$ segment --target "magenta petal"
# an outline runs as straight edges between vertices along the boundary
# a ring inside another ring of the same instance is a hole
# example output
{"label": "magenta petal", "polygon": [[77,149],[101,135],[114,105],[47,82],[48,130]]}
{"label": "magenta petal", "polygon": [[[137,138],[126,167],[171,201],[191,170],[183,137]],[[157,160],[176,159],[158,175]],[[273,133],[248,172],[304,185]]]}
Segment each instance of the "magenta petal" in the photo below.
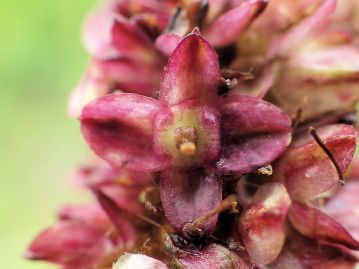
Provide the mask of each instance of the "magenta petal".
{"label": "magenta petal", "polygon": [[138,95],[132,94],[119,93],[102,97],[87,105],[84,109],[81,116],[81,128],[84,138],[96,154],[102,158],[115,166],[126,166],[131,169],[149,171],[154,171],[163,169],[167,164],[167,160],[160,156],[153,154],[152,136],[153,130],[153,122],[156,118],[157,113],[165,114],[169,113],[166,107],[157,100]]}
{"label": "magenta petal", "polygon": [[[108,60],[104,61],[92,60],[85,75],[71,94],[68,108],[70,116],[75,117],[79,117],[84,106],[93,100],[104,95],[112,93],[115,90],[119,90],[149,96],[153,96],[159,84],[162,70],[162,67],[155,67],[142,64],[126,59],[122,59]],[[141,76],[141,80],[137,79]]]}
{"label": "magenta petal", "polygon": [[210,244],[202,249],[194,252],[187,252],[180,256],[178,260],[186,269],[244,269],[248,269],[253,268],[252,266],[243,260],[234,252],[220,245],[216,244]]}
{"label": "magenta petal", "polygon": [[[285,184],[288,191],[293,199],[299,201],[307,201],[313,199],[320,194],[327,191],[339,181],[338,173],[334,165],[327,155],[309,134],[306,134],[296,140],[282,157],[276,170],[277,177]],[[328,125],[317,130],[318,135],[326,146],[334,156],[342,171],[344,173],[348,166],[354,154],[356,143],[356,131],[351,125],[338,124],[336,125]]]}
{"label": "magenta petal", "polygon": [[240,233],[248,253],[255,263],[262,264],[267,264],[273,262],[280,253],[283,247],[285,240],[285,221],[291,202],[290,198],[284,186],[279,183],[268,183],[260,187],[253,198],[251,205],[243,211],[238,222]]}
{"label": "magenta petal", "polygon": [[290,235],[282,252],[273,264],[268,265],[268,269],[354,269],[357,262],[357,259],[344,251],[328,245],[321,244],[317,241],[304,237],[296,233]]}
{"label": "magenta petal", "polygon": [[218,47],[225,46],[230,44],[236,40],[249,26],[254,19],[264,10],[268,2],[267,0],[251,0],[225,13],[215,20],[204,33],[205,36],[210,42],[213,46]]}
{"label": "magenta petal", "polygon": [[214,99],[217,93],[217,87],[221,81],[221,77],[217,54],[209,43],[195,30],[194,32],[186,36],[177,46],[169,60],[161,81],[160,92],[160,99],[172,106],[173,105],[191,99],[200,102],[207,102]]}
{"label": "magenta petal", "polygon": [[328,242],[341,244],[347,247],[352,249],[359,250],[359,242],[354,239],[345,228],[344,228],[335,220],[329,216],[319,210],[315,208],[301,203],[295,202],[290,209],[289,218],[293,226],[302,234],[309,237],[316,239],[320,239]]}
{"label": "magenta petal", "polygon": [[142,63],[157,65],[158,63],[162,63],[163,60],[160,54],[156,50],[152,41],[139,27],[123,18],[117,17],[114,25],[112,31],[112,39],[113,45],[117,50],[119,52],[120,56],[132,59],[133,60],[139,61]]}
{"label": "magenta petal", "polygon": [[324,207],[323,211],[328,214],[342,225],[358,242],[359,240],[359,181],[353,181],[351,182],[347,182],[343,188],[339,189]]}
{"label": "magenta petal", "polygon": [[335,10],[337,0],[325,0],[323,3],[313,14],[306,18],[296,26],[287,33],[280,42],[278,47],[275,48],[275,53],[283,55],[289,52],[295,52],[299,45],[303,45],[307,40],[305,39],[315,35],[319,35],[325,28],[330,22],[331,16]]}
{"label": "magenta petal", "polygon": [[222,129],[224,133],[224,145],[222,145],[222,155],[220,160],[217,164],[217,168],[224,173],[244,173],[253,171],[261,167],[269,164],[279,156],[287,147],[291,140],[291,123],[289,117],[277,107],[269,103],[258,98],[237,94],[230,94],[224,98],[221,108]]}
{"label": "magenta petal", "polygon": [[101,206],[108,216],[116,228],[122,238],[128,247],[133,247],[136,237],[135,228],[134,230],[133,224],[126,220],[125,218],[129,213],[117,206],[117,204],[110,198],[106,195],[100,191],[94,191]]}
{"label": "magenta petal", "polygon": [[60,220],[64,220],[81,222],[85,224],[99,229],[103,229],[105,231],[110,227],[110,221],[100,206],[96,204],[97,205],[83,205],[67,206],[61,209],[58,213],[58,217]]}
{"label": "magenta petal", "polygon": [[155,44],[156,48],[162,52],[165,56],[170,57],[175,49],[179,43],[181,39],[181,37],[176,34],[170,33],[166,34],[163,34],[158,37],[155,42]]}
{"label": "magenta petal", "polygon": [[106,248],[106,244],[110,244],[109,238],[104,237],[104,231],[85,225],[81,222],[73,221],[60,221],[60,222],[42,232],[33,240],[26,253],[25,256],[30,259],[39,259],[70,266],[89,267],[94,265],[95,261],[103,255]]}
{"label": "magenta petal", "polygon": [[[183,229],[186,224],[190,223],[219,205],[222,199],[222,184],[220,178],[214,174],[208,173],[201,170],[187,172],[182,170],[170,169],[172,170],[165,170],[161,175],[160,191],[162,203],[167,217],[177,232],[183,233]],[[199,226],[205,235],[212,233],[216,225],[218,214]]]}

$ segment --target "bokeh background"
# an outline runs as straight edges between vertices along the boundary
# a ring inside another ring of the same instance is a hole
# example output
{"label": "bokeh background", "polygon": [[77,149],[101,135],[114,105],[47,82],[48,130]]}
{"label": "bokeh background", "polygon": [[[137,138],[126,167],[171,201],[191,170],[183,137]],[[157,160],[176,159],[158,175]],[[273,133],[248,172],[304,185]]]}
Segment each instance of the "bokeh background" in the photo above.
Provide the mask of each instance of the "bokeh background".
{"label": "bokeh background", "polygon": [[69,92],[79,79],[85,68],[88,58],[80,43],[80,27],[84,17],[89,9],[96,4],[95,0],[24,0],[20,1],[0,0],[0,7],[0,268],[15,269],[35,269],[54,268],[44,263],[26,261],[21,257],[28,244],[38,231],[53,222],[56,210],[64,203],[86,200],[83,193],[71,185],[69,178],[73,169],[86,155],[86,148],[82,140],[77,121],[67,118],[66,105]]}

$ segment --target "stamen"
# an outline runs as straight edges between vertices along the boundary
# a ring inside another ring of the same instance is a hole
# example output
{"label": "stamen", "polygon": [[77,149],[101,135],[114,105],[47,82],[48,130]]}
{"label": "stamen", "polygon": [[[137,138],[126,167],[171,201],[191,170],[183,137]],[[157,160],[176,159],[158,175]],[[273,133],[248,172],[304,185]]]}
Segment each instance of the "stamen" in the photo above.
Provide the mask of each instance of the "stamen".
{"label": "stamen", "polygon": [[182,128],[180,127],[175,130],[175,140],[176,146],[180,153],[186,156],[192,156],[196,153],[197,149],[197,142],[198,138],[196,130],[194,127]]}
{"label": "stamen", "polygon": [[235,214],[239,212],[236,208],[237,204],[237,200],[235,196],[236,195],[230,195],[225,199],[215,208],[202,215],[192,222],[185,225],[183,229],[184,234],[191,235],[196,234],[201,232],[201,229],[198,227],[214,216],[225,211],[229,211],[230,213]]}
{"label": "stamen", "polygon": [[196,145],[192,142],[186,142],[182,144],[181,144],[179,148],[179,150],[183,155],[190,156],[194,155],[196,152]]}
{"label": "stamen", "polygon": [[344,177],[340,167],[331,151],[327,148],[323,141],[321,140],[316,131],[314,127],[310,127],[308,131],[310,135],[312,135],[315,140],[317,143],[327,155],[334,165],[336,169],[339,179],[339,183],[343,186],[345,183]]}

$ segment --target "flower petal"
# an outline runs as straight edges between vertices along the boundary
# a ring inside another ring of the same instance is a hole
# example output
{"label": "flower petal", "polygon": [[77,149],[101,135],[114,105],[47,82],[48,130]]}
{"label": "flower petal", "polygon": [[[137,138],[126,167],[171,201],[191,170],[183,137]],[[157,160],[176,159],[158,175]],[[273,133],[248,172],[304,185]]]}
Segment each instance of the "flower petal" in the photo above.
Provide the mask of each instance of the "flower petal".
{"label": "flower petal", "polygon": [[[179,233],[186,235],[183,231],[185,225],[192,222],[201,216],[219,205],[222,199],[222,184],[220,178],[214,174],[208,173],[202,170],[192,171],[187,171],[171,169],[172,170],[165,170],[161,175],[160,191],[162,203],[165,213],[171,224],[175,229]],[[204,234],[209,234],[213,232],[216,225],[218,214],[214,216],[199,226],[199,227]]]}
{"label": "flower petal", "polygon": [[296,233],[292,232],[280,256],[272,264],[268,265],[268,269],[288,269],[286,268],[296,269],[353,269],[358,260],[341,249],[318,243],[317,241],[307,238]]}
{"label": "flower petal", "polygon": [[359,194],[359,181],[351,181],[353,182],[348,182],[333,195],[325,206],[323,211],[328,214],[334,219],[340,223],[358,242],[359,240]]}
{"label": "flower petal", "polygon": [[249,26],[256,17],[262,13],[266,6],[268,2],[267,0],[252,0],[242,4],[238,7],[231,10],[223,14],[214,21],[204,33],[205,37],[209,40],[212,45],[216,47],[222,47],[230,44],[234,42]]}
{"label": "flower petal", "polygon": [[125,210],[121,208],[109,197],[105,194],[100,191],[94,191],[101,206],[108,216],[116,228],[123,240],[127,247],[133,247],[135,242],[136,236],[135,230],[132,223],[131,223],[125,218],[129,213]]}
{"label": "flower petal", "polygon": [[325,0],[323,3],[313,14],[306,18],[287,33],[282,39],[279,43],[278,47],[275,47],[275,53],[280,55],[284,55],[292,52],[296,52],[299,46],[305,44],[308,38],[320,34],[326,26],[330,23],[331,17],[335,10],[337,0]]}
{"label": "flower petal", "polygon": [[117,16],[116,3],[115,1],[107,1],[99,7],[93,11],[88,15],[84,24],[83,29],[82,39],[85,47],[90,54],[98,59],[111,59],[119,56],[119,52],[113,47],[112,40],[112,36],[111,31],[114,24],[115,18]]}
{"label": "flower petal", "polygon": [[114,25],[112,29],[112,37],[113,47],[116,48],[120,55],[120,56],[124,57],[144,63],[149,64],[153,64],[154,66],[163,64],[163,59],[160,53],[156,50],[152,41],[139,27],[123,18],[117,17],[115,21]]}
{"label": "flower petal", "polygon": [[170,57],[177,46],[180,43],[181,37],[176,34],[172,33],[166,33],[168,34],[163,34],[158,37],[155,42],[155,44],[156,48],[162,52],[165,56]]}
{"label": "flower petal", "polygon": [[211,244],[197,251],[193,252],[187,252],[182,255],[178,259],[181,265],[188,269],[219,269],[223,268],[230,269],[248,269],[252,268],[251,264],[248,264],[243,260],[234,252],[220,245],[216,244]]}
{"label": "flower petal", "polygon": [[[284,183],[289,193],[294,200],[301,201],[307,201],[328,190],[336,184],[339,180],[338,174],[334,165],[327,155],[309,134],[305,134],[295,141],[281,159],[276,170],[276,177]],[[317,129],[318,135],[324,144],[330,151],[339,165],[342,172],[344,173],[348,166],[354,153],[356,142],[356,131],[352,126],[341,124],[330,125]]]}
{"label": "flower petal", "polygon": [[114,263],[112,269],[168,269],[168,268],[165,264],[160,261],[145,255],[139,254],[132,254],[126,253],[120,257],[116,263]]}
{"label": "flower petal", "polygon": [[26,257],[30,259],[39,259],[70,266],[89,267],[93,266],[97,259],[99,259],[105,252],[111,243],[107,237],[104,237],[104,231],[85,225],[81,222],[73,221],[60,221],[60,222],[40,233],[33,241],[25,254]]}
{"label": "flower petal", "polygon": [[[109,94],[117,90],[149,96],[154,96],[159,85],[162,67],[158,68],[144,64],[140,64],[136,62],[126,59],[117,59],[113,60],[108,60],[104,61],[92,60],[85,75],[71,94],[68,108],[70,116],[75,117],[79,117],[84,106],[93,100],[104,95]],[[140,76],[142,80],[138,80]]]}
{"label": "flower petal", "polygon": [[349,248],[359,250],[359,242],[354,239],[339,223],[329,216],[319,210],[315,208],[298,202],[294,202],[290,210],[289,218],[293,226],[302,234],[308,237],[316,239],[324,240],[328,242],[334,243],[341,244]]}
{"label": "flower petal", "polygon": [[212,47],[200,34],[197,29],[194,32],[186,36],[177,46],[169,60],[161,81],[160,94],[160,99],[170,105],[174,105],[187,100],[191,99],[202,103],[206,103],[216,98],[217,88],[221,81],[221,77],[217,55]]}
{"label": "flower petal", "polygon": [[114,166],[126,166],[130,169],[148,171],[154,171],[163,169],[167,164],[167,160],[162,156],[155,155],[153,152],[152,138],[153,128],[153,121],[155,121],[157,114],[166,115],[166,113],[170,113],[162,103],[154,99],[133,94],[119,93],[102,97],[87,105],[84,109],[81,116],[81,128],[84,138],[96,154]]}
{"label": "flower petal", "polygon": [[255,263],[262,264],[267,264],[273,262],[280,253],[283,247],[285,240],[285,221],[291,202],[290,198],[284,186],[279,183],[267,183],[259,188],[254,197],[250,206],[243,211],[238,222],[238,226],[247,251]]}
{"label": "flower petal", "polygon": [[230,94],[225,97],[221,106],[221,111],[222,129],[224,133],[224,141],[222,147],[222,154],[221,158],[217,163],[217,168],[223,173],[244,173],[253,171],[261,167],[269,164],[279,156],[286,148],[291,140],[291,133],[290,120],[288,116],[278,108],[271,104],[258,98],[237,94]]}

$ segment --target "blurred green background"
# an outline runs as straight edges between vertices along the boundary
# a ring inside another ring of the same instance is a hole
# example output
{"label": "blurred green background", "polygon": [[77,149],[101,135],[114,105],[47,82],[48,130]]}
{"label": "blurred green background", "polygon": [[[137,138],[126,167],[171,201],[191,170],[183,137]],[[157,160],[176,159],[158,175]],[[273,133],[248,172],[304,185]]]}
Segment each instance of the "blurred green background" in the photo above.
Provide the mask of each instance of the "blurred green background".
{"label": "blurred green background", "polygon": [[53,268],[43,263],[25,261],[21,256],[27,245],[40,230],[53,222],[55,213],[61,204],[85,199],[83,192],[70,185],[70,176],[73,169],[86,155],[86,148],[82,140],[77,122],[68,118],[66,112],[68,94],[79,79],[85,68],[88,58],[80,42],[80,25],[87,11],[95,4],[95,0],[24,0],[20,1],[0,0],[0,7],[0,268],[15,269],[36,269]]}

